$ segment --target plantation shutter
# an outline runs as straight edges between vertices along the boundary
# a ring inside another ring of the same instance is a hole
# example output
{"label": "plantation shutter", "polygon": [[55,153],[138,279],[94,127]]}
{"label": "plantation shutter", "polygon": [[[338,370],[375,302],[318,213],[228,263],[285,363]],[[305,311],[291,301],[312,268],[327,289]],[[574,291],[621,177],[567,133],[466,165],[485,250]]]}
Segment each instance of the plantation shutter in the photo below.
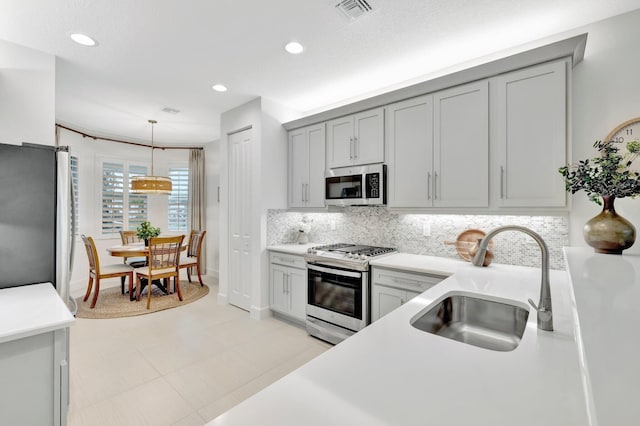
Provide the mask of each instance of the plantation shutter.
{"label": "plantation shutter", "polygon": [[72,228],[75,236],[78,234],[79,226],[79,193],[78,189],[79,181],[79,161],[77,156],[71,156],[70,159],[71,174],[72,184],[73,203],[75,214],[73,218]]}
{"label": "plantation shutter", "polygon": [[130,165],[129,170],[128,195],[129,196],[128,207],[128,230],[135,230],[143,221],[147,220],[148,202],[147,194],[135,194],[130,192],[131,188],[131,178],[135,176],[142,176],[147,175],[147,168],[143,166]]}
{"label": "plantation shutter", "polygon": [[172,181],[172,190],[168,200],[168,225],[169,231],[188,231],[188,167],[180,167],[178,168],[170,168],[169,172],[169,176]]}
{"label": "plantation shutter", "polygon": [[102,234],[115,234],[123,229],[124,211],[124,165],[104,161],[102,173]]}

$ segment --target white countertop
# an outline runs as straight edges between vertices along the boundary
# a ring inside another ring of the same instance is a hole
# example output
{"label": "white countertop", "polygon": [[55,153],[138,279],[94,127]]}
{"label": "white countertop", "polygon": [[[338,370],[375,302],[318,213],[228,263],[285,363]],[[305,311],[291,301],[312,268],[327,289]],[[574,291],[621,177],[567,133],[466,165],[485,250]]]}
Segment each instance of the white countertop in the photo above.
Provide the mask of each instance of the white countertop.
{"label": "white countertop", "polygon": [[615,255],[597,254],[587,248],[565,248],[565,256],[575,298],[582,346],[590,387],[591,411],[599,426],[623,426],[640,424],[640,406],[638,402],[640,381],[640,255]]}
{"label": "white countertop", "polygon": [[582,371],[574,331],[574,316],[568,277],[564,271],[550,271],[555,332],[537,330],[535,313],[531,310],[522,342],[513,352],[498,352],[480,348],[417,330],[410,325],[410,319],[452,291],[474,293],[490,299],[506,299],[528,309],[527,298],[539,301],[540,269],[491,264],[489,268],[477,268],[466,262],[426,256],[395,254],[373,261],[372,265],[420,272],[453,275],[371,325],[212,421],[210,425],[276,424],[281,425],[344,425],[348,424],[387,425],[540,425],[585,426],[588,422]]}
{"label": "white countertop", "polygon": [[0,289],[0,343],[6,342],[67,327],[73,323],[75,319],[50,282],[39,284]]}
{"label": "white countertop", "polygon": [[285,244],[268,246],[267,250],[298,255],[304,255],[307,251],[307,249],[321,244],[317,243],[307,243],[305,244]]}

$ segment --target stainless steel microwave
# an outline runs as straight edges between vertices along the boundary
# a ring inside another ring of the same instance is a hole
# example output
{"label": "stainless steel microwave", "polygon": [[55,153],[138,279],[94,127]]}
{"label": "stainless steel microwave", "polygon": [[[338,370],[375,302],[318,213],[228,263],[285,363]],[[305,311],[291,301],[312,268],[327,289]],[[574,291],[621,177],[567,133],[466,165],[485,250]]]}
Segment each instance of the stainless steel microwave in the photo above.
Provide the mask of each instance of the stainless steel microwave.
{"label": "stainless steel microwave", "polygon": [[371,165],[339,168],[331,169],[325,173],[325,204],[336,206],[369,205],[382,205],[386,204],[386,165],[380,164]]}

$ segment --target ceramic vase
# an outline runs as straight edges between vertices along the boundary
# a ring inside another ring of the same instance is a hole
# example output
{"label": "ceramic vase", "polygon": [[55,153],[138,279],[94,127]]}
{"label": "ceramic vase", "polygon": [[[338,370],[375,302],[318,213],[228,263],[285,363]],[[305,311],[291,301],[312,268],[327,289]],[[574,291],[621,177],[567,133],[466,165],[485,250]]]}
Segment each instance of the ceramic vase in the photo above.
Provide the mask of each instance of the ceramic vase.
{"label": "ceramic vase", "polygon": [[301,244],[305,244],[309,242],[308,234],[304,232],[299,232],[298,235],[298,243]]}
{"label": "ceramic vase", "polygon": [[614,254],[621,254],[623,250],[630,248],[635,243],[636,232],[635,227],[627,220],[616,213],[614,206],[615,196],[603,196],[603,207],[602,212],[588,221],[583,228],[583,233],[585,240],[597,253]]}

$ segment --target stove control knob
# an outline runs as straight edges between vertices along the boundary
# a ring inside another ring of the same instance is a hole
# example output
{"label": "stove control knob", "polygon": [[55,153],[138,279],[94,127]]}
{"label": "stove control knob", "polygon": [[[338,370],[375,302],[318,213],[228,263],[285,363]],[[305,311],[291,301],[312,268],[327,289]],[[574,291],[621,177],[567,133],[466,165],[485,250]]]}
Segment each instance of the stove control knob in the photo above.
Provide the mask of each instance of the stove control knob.
{"label": "stove control knob", "polygon": [[367,259],[368,256],[365,254],[361,254],[360,257],[360,259],[364,260]]}
{"label": "stove control knob", "polygon": [[347,252],[346,255],[347,258],[353,258],[354,254],[350,252]]}

